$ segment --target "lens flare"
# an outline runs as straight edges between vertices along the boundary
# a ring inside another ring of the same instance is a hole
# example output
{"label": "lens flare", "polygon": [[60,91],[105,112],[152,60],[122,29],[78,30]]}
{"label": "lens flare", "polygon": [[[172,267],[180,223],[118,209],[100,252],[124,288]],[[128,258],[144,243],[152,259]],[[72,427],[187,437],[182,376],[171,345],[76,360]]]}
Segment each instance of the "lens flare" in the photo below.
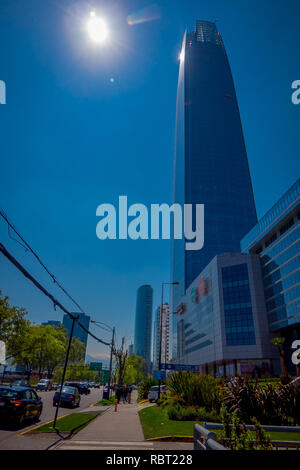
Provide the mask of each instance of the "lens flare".
{"label": "lens flare", "polygon": [[161,18],[160,10],[156,4],[152,4],[152,5],[146,7],[136,12],[129,15],[128,14],[127,21],[128,25],[131,26],[142,23],[151,21],[156,20]]}

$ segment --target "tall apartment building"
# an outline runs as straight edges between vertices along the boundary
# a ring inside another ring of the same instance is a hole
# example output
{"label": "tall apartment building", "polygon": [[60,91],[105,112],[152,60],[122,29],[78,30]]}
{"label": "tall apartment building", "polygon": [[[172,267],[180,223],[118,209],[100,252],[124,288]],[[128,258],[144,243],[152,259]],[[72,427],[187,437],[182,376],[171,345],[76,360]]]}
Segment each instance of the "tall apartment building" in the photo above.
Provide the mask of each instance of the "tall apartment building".
{"label": "tall apartment building", "polygon": [[[161,363],[168,363],[170,360],[170,309],[169,304],[164,304],[162,309],[161,306],[157,307],[154,325],[154,329],[153,354],[153,365],[154,369],[159,369],[159,357],[161,352]],[[160,340],[161,342],[161,348],[160,345]],[[162,310],[162,315],[160,314]]]}
{"label": "tall apartment building", "polygon": [[145,359],[147,366],[149,372],[151,369],[151,349],[152,327],[152,320],[153,298],[153,288],[149,285],[144,285],[138,288],[136,304],[135,323],[134,346],[134,354],[141,356]]}

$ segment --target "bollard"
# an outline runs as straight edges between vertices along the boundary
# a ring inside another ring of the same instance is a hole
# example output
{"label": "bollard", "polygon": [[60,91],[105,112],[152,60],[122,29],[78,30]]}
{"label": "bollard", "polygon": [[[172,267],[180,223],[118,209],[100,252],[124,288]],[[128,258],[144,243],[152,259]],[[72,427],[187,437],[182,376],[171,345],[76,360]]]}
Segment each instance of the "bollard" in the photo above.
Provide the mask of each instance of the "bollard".
{"label": "bollard", "polygon": [[114,411],[117,412],[117,407],[118,401],[119,400],[115,399],[114,404],[115,404],[115,408]]}

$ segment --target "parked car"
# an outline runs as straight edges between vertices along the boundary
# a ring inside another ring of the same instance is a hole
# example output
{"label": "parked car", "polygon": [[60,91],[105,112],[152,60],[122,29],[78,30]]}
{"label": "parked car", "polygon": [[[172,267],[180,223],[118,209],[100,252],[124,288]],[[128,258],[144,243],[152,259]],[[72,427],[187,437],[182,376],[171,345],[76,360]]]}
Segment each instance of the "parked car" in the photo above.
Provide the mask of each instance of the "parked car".
{"label": "parked car", "polygon": [[81,383],[79,384],[82,390],[82,393],[85,394],[86,394],[86,395],[91,393],[90,389],[86,383]]}
{"label": "parked car", "polygon": [[52,389],[55,390],[57,390],[59,388],[59,384],[57,383],[53,383],[52,385]]}
{"label": "parked car", "polygon": [[100,388],[100,384],[98,383],[94,383],[94,388]]}
{"label": "parked car", "polygon": [[[159,386],[152,386],[149,391],[148,396],[149,402],[152,403],[153,401],[157,401],[158,399]],[[160,390],[161,395],[165,393],[166,393],[166,387],[165,385],[161,385]]]}
{"label": "parked car", "polygon": [[17,386],[0,386],[0,422],[8,421],[21,426],[25,420],[31,420],[38,421],[43,409],[43,403],[41,399],[32,388]]}
{"label": "parked car", "polygon": [[[64,386],[63,385],[61,392],[60,404],[63,405],[68,405],[72,407],[79,407],[80,405],[80,395],[78,390],[76,387]],[[53,399],[53,406],[57,406],[58,400],[59,402],[60,389],[58,389],[55,393]]]}
{"label": "parked car", "polygon": [[65,382],[64,385],[65,386],[73,387],[77,388],[80,394],[89,394],[90,392],[89,388],[80,383],[76,382]]}
{"label": "parked car", "polygon": [[13,387],[17,386],[18,387],[30,387],[31,389],[31,386],[27,381],[23,380],[18,380],[11,383],[12,388]]}
{"label": "parked car", "polygon": [[52,389],[52,384],[50,380],[48,379],[41,379],[38,383],[36,387],[37,390],[42,391],[48,391]]}

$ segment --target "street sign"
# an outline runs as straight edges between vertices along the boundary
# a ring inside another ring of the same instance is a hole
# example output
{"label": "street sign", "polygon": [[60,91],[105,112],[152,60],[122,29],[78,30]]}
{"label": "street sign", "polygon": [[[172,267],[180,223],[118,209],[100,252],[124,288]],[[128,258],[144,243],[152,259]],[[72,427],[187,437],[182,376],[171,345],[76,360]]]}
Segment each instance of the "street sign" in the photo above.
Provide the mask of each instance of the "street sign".
{"label": "street sign", "polygon": [[183,371],[200,372],[201,370],[201,366],[199,365],[194,365],[176,364],[161,363],[161,369],[164,370],[170,371],[171,370],[177,371],[181,370]]}
{"label": "street sign", "polygon": [[95,362],[91,362],[90,365],[90,370],[93,371],[101,371],[102,369],[102,364],[100,361],[99,363]]}
{"label": "street sign", "polygon": [[164,370],[154,370],[153,375],[153,379],[156,380],[166,380],[166,371]]}
{"label": "street sign", "polygon": [[1,341],[0,342],[0,365],[5,364],[6,358],[6,346],[5,342]]}
{"label": "street sign", "polygon": [[103,383],[107,383],[109,382],[109,378],[110,372],[109,370],[102,370],[100,373],[100,378],[101,376],[100,381]]}

